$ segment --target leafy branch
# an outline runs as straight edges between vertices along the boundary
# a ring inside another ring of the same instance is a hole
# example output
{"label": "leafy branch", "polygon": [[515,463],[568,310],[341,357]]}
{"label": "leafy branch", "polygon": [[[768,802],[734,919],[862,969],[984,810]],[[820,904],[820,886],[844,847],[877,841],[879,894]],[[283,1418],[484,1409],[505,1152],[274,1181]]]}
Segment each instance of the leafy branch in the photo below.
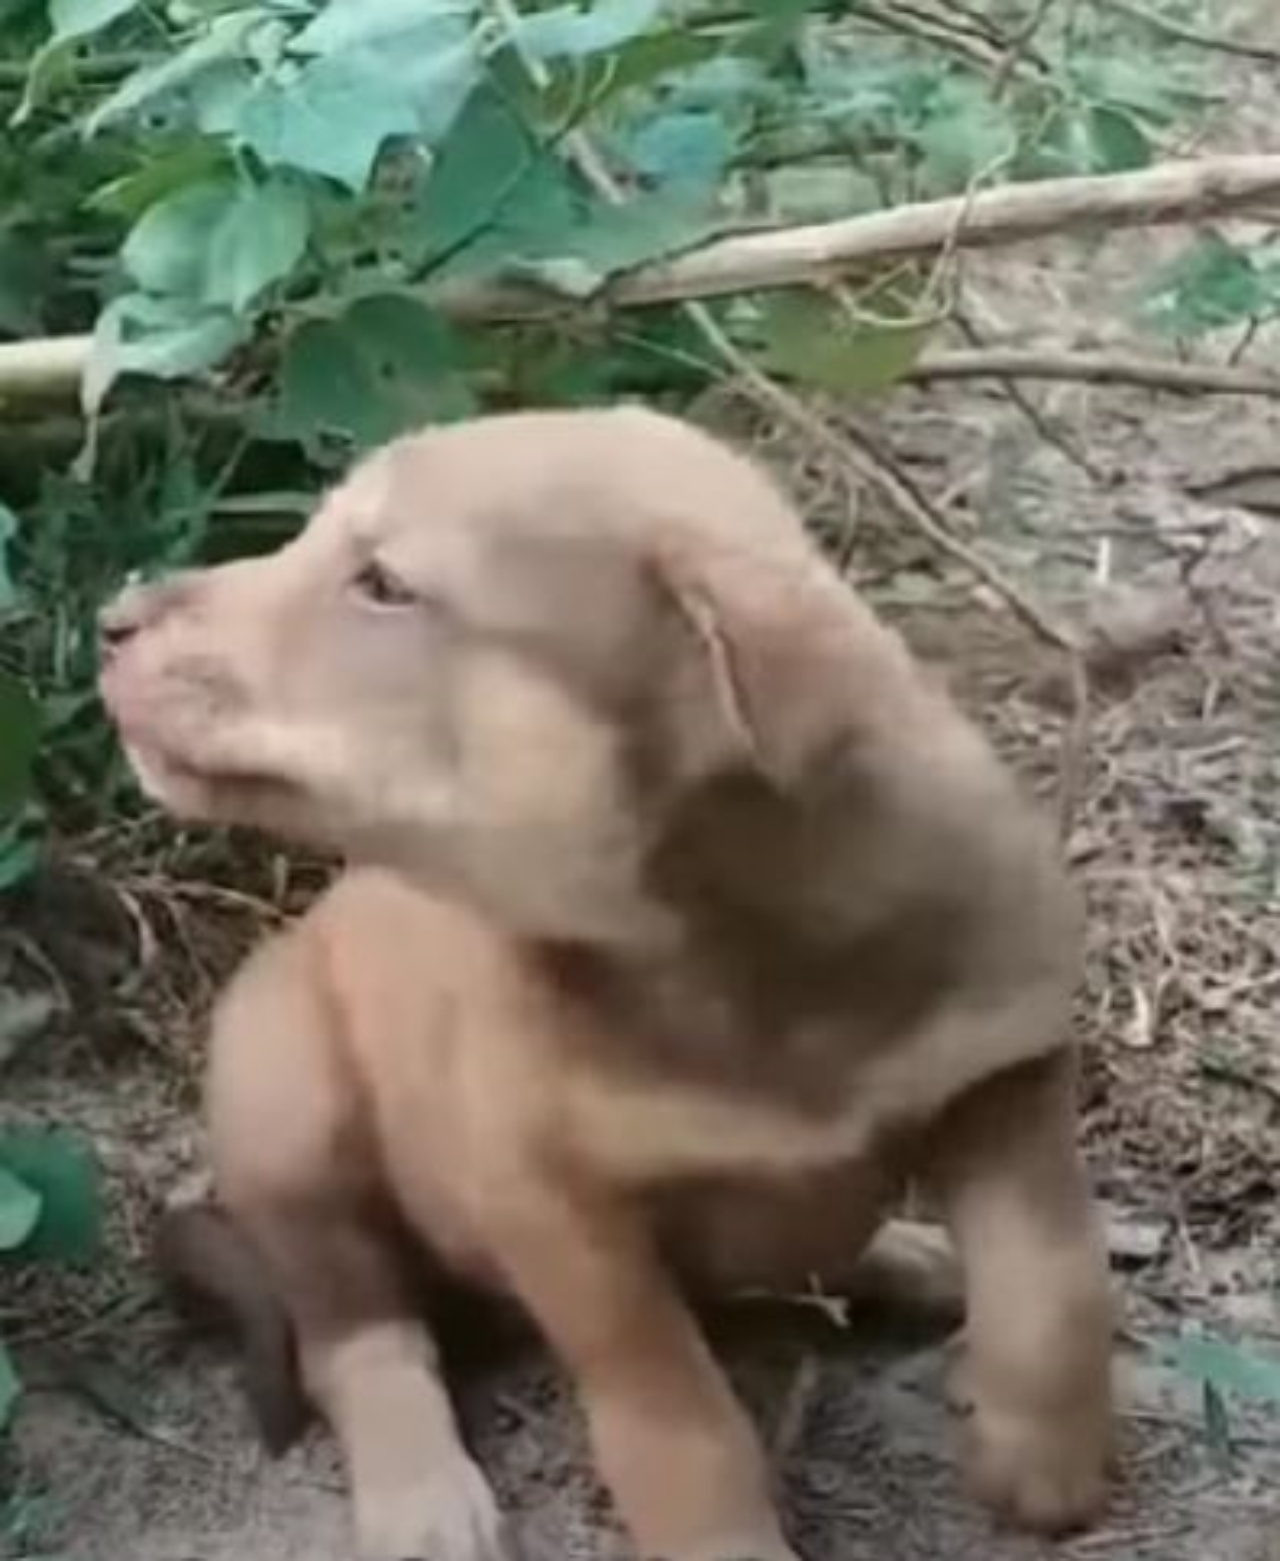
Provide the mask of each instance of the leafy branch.
{"label": "leafy branch", "polygon": [[[990,247],[1061,233],[1202,221],[1280,197],[1280,155],[1247,155],[1167,163],[1134,174],[1066,178],[1004,187],[820,224],[735,235],[713,240],[674,259],[653,261],[615,274],[560,277],[555,260],[571,265],[575,256],[547,258],[534,279],[510,280],[499,274],[484,282],[452,278],[423,288],[423,297],[445,314],[471,322],[537,318],[594,303],[621,309],[806,286],[827,287],[848,273],[955,249]],[[0,393],[12,396],[49,393],[76,382],[87,370],[96,344],[91,336],[0,344]],[[1238,388],[1239,378],[1227,375],[1222,383]],[[1211,389],[1212,377],[1189,382]]]}
{"label": "leafy branch", "polygon": [[[101,156],[104,174],[86,204],[120,239],[91,331],[60,339],[28,330],[0,348],[0,391],[12,400],[78,383],[93,417],[120,378],[222,376],[233,384],[273,377],[283,407],[277,432],[310,439],[334,422],[335,407],[314,385],[340,365],[354,387],[395,380],[398,402],[339,431],[361,442],[413,417],[468,410],[468,364],[491,355],[492,334],[474,351],[475,326],[529,324],[569,313],[596,324],[612,310],[735,298],[759,316],[762,292],[826,285],[853,272],[874,290],[878,271],[923,257],[1085,227],[1196,219],[1230,211],[1280,190],[1270,159],[1148,166],[1181,91],[1121,70],[1103,50],[1060,52],[1038,3],[1002,29],[974,7],[921,0],[890,10],[866,0],[844,9],[693,6],[672,21],[654,0],[602,0],[520,12],[495,0],[309,0],[296,6],[172,4],[159,47],[154,13],[136,0],[49,0],[50,31],[31,59],[13,121],[38,150],[78,121],[87,158]],[[799,119],[849,152],[863,185],[842,201],[865,209],[834,221],[787,223],[789,167],[760,168],[753,155]],[[438,392],[429,394],[388,342],[411,333],[430,360]],[[716,325],[745,349],[755,340],[729,314]],[[889,36],[878,50],[848,32],[869,22]],[[939,66],[939,40],[960,40],[960,58]]]}

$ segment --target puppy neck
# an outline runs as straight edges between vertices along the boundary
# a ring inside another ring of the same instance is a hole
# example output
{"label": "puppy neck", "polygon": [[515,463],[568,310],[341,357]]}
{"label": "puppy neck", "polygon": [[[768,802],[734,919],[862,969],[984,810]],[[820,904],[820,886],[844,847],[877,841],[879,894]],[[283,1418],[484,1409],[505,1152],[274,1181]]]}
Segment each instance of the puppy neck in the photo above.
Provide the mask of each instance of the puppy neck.
{"label": "puppy neck", "polygon": [[645,859],[645,889],[676,929],[674,938],[651,944],[590,938],[541,941],[534,958],[562,995],[594,1021],[590,1026],[620,1064],[752,1091],[780,1092],[817,1113],[829,1109],[858,1053],[876,1050],[922,1022],[928,1009],[948,999],[971,951],[963,886],[933,873],[880,879],[870,897],[863,892],[878,875],[863,834],[841,847],[833,815],[848,812],[850,799],[837,777],[804,799],[788,798],[757,777],[743,774],[710,781],[680,807]]}

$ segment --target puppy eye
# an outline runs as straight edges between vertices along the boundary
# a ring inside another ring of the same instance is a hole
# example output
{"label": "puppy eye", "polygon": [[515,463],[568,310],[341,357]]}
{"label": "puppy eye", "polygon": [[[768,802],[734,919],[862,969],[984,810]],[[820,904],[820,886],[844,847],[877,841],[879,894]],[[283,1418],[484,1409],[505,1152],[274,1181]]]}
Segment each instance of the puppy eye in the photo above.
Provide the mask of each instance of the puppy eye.
{"label": "puppy eye", "polygon": [[384,565],[376,560],[368,560],[354,577],[353,586],[357,594],[366,602],[381,608],[404,608],[416,605],[418,601],[416,593],[401,579]]}

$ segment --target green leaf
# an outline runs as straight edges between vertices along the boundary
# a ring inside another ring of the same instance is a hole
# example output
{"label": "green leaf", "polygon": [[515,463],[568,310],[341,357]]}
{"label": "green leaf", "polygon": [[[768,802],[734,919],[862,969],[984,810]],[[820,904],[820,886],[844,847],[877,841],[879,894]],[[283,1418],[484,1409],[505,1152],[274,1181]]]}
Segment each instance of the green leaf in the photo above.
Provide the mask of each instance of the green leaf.
{"label": "green leaf", "polygon": [[100,31],[137,8],[140,0],[49,0],[49,15],[54,37],[60,40],[80,39]]}
{"label": "green leaf", "polygon": [[236,197],[211,235],[202,298],[207,303],[225,305],[237,314],[269,287],[290,275],[305,252],[310,232],[310,208],[304,190],[297,184],[282,177],[271,177],[260,183],[240,182]]}
{"label": "green leaf", "polygon": [[215,63],[203,71],[184,89],[183,100],[189,107],[189,114],[196,131],[220,143],[226,151],[238,150],[240,142],[239,121],[249,99],[258,90],[262,77],[241,59],[230,59]]}
{"label": "green leaf", "polygon": [[0,1253],[12,1253],[21,1248],[29,1241],[40,1220],[42,1203],[41,1194],[0,1162]]}
{"label": "green leaf", "polygon": [[963,187],[980,175],[996,175],[1018,149],[1017,131],[1008,109],[981,84],[963,77],[944,81],[934,97],[925,121],[913,138],[924,156],[924,168],[932,186],[948,190]]}
{"label": "green leaf", "polygon": [[672,106],[686,109],[699,108],[727,114],[761,107],[775,90],[768,76],[757,60],[718,56],[683,73],[668,85],[669,98]]}
{"label": "green leaf", "polygon": [[500,209],[539,154],[539,148],[521,118],[515,114],[503,96],[487,84],[473,92],[441,146],[416,198],[414,219],[424,263],[458,249],[496,219]]}
{"label": "green leaf", "polygon": [[721,114],[702,110],[685,110],[662,115],[638,126],[623,143],[624,154],[635,170],[663,184],[684,183],[712,187],[722,179],[742,136]]}
{"label": "green leaf", "polygon": [[331,0],[328,6],[295,36],[293,50],[320,56],[311,62],[312,68],[328,61],[346,82],[360,81],[359,92],[373,102],[399,102],[412,108],[418,133],[433,143],[445,135],[483,72],[485,37],[477,26],[476,0],[425,0],[416,6],[405,0]]}
{"label": "green leaf", "polygon": [[1211,1387],[1221,1394],[1231,1394],[1280,1406],[1280,1358],[1260,1354],[1218,1337],[1207,1335],[1191,1335],[1165,1343],[1163,1353],[1173,1366],[1187,1376]]}
{"label": "green leaf", "polygon": [[937,111],[937,73],[910,56],[850,60],[843,56],[832,59],[820,56],[808,66],[808,87],[815,117],[839,122],[852,136],[871,138],[892,133],[899,138],[912,138],[931,113]]}
{"label": "green leaf", "polygon": [[1103,105],[1090,109],[1088,117],[1088,139],[1090,153],[1087,172],[1116,173],[1140,169],[1150,165],[1154,155],[1151,141],[1137,117],[1123,110]]}
{"label": "green leaf", "polygon": [[87,117],[85,128],[86,135],[91,136],[106,126],[136,113],[142,108],[192,85],[208,71],[223,67],[229,61],[246,57],[254,34],[265,26],[262,13],[255,9],[239,9],[214,17],[209,26],[176,54],[143,66],[128,76],[114,92]]}
{"label": "green leaf", "polygon": [[1170,264],[1160,269],[1148,284],[1142,312],[1154,326],[1171,334],[1193,337],[1221,327],[1240,324],[1267,311],[1270,302],[1264,280],[1252,256],[1214,231],[1201,236]]}
{"label": "green leaf", "polygon": [[1134,111],[1152,123],[1166,124],[1172,121],[1186,95],[1177,82],[1138,54],[1114,51],[1104,54],[1093,54],[1073,51],[1066,63],[1068,75],[1083,97],[1100,106],[1108,106]]}
{"label": "green leaf", "polygon": [[463,342],[448,323],[416,299],[400,294],[383,294],[361,299],[338,320],[306,323],[289,339],[281,368],[279,408],[270,432],[310,442],[325,435],[339,435],[365,448],[423,424],[471,415],[476,403],[464,376],[471,363]]}
{"label": "green leaf", "polygon": [[42,306],[49,287],[51,269],[44,249],[33,237],[16,230],[0,231],[0,330],[18,336],[36,336],[41,334]]}
{"label": "green leaf", "polygon": [[19,592],[13,577],[11,553],[15,541],[19,533],[19,523],[15,513],[0,501],[0,618],[18,604]]}
{"label": "green leaf", "polygon": [[40,709],[28,686],[12,672],[0,666],[0,818],[15,811],[26,798],[30,786],[32,770],[39,745],[41,726]]}
{"label": "green leaf", "polygon": [[288,179],[273,175],[261,182],[220,176],[170,195],[145,212],[125,242],[121,259],[134,280],[149,293],[183,297],[206,304],[228,306],[234,313],[244,310],[261,292],[290,273],[306,249],[310,226],[310,211],[304,191]]}
{"label": "green leaf", "polygon": [[397,0],[335,0],[293,38],[293,49],[311,54],[304,64],[269,74],[247,91],[235,82],[223,101],[201,116],[206,129],[223,129],[273,167],[290,167],[336,181],[357,195],[366,188],[382,146],[392,137],[420,135],[433,142],[446,134],[484,68],[479,39],[464,3],[410,7]]}
{"label": "green leaf", "polygon": [[0,1340],[0,1432],[7,1430],[12,1423],[17,1404],[21,1396],[21,1383],[8,1348]]}
{"label": "green leaf", "polygon": [[459,117],[419,195],[414,221],[422,246],[422,263],[441,276],[499,274],[523,277],[571,296],[589,296],[613,275],[641,263],[690,248],[723,230],[729,219],[710,211],[696,190],[664,189],[617,206],[592,196],[561,161],[542,148],[497,92],[487,87],[476,92]]}
{"label": "green leaf", "polygon": [[417,45],[424,27],[433,29],[437,48],[459,43],[468,34],[477,10],[476,0],[332,0],[294,36],[292,47],[301,53],[334,54],[372,43],[402,43],[404,34],[416,35],[408,41]]}
{"label": "green leaf", "polygon": [[638,37],[610,54],[607,63],[607,74],[599,90],[592,94],[592,105],[597,111],[608,101],[623,92],[651,85],[681,71],[716,58],[721,48],[721,41],[712,34],[674,28]]}
{"label": "green leaf", "polygon": [[122,264],[135,282],[149,293],[199,300],[204,298],[214,235],[229,218],[238,198],[238,185],[234,178],[222,177],[178,190],[147,210],[128,235],[121,252]]}
{"label": "green leaf", "polygon": [[1153,147],[1140,120],[1124,109],[1067,102],[1056,110],[1018,160],[1018,174],[1024,177],[1043,177],[1124,171],[1148,166],[1153,156]]}
{"label": "green leaf", "polygon": [[[697,326],[676,306],[664,306],[615,320],[607,338],[594,352],[603,386],[594,399],[624,395],[691,397],[715,382],[720,370]],[[588,352],[594,344],[586,342]]]}
{"label": "green leaf", "polygon": [[367,50],[364,56],[371,79],[382,81],[403,94],[413,107],[417,118],[418,133],[431,145],[437,145],[449,131],[472,91],[484,75],[485,66],[477,35],[468,36],[453,46],[423,52],[425,40],[420,34],[409,40],[403,51]]}
{"label": "green leaf", "polygon": [[578,225],[586,200],[563,163],[540,146],[498,91],[486,84],[473,93],[443,143],[418,195],[412,220],[423,265],[434,267],[453,256],[444,272],[472,275],[500,269],[513,254],[539,254],[564,248]]}
{"label": "green leaf", "polygon": [[389,137],[414,135],[419,125],[417,111],[407,96],[380,80],[354,59],[321,57],[310,63],[288,84],[267,79],[243,102],[235,125],[242,140],[269,166],[287,166],[329,178],[357,194],[365,190],[379,152]]}
{"label": "green leaf", "polygon": [[757,19],[745,33],[737,46],[771,62],[777,61],[801,45],[804,26],[809,16],[809,0],[752,0],[749,9],[755,13]]}
{"label": "green leaf", "polygon": [[162,379],[182,378],[215,366],[249,338],[252,326],[243,318],[222,310],[201,307],[187,300],[130,293],[115,299],[100,315],[94,330],[94,344],[81,386],[81,403],[89,418],[95,417],[111,387],[124,375],[134,374]]}
{"label": "green leaf", "polygon": [[770,294],[761,305],[762,359],[772,370],[821,389],[866,398],[897,382],[913,367],[936,324],[931,320],[895,319],[855,320],[835,302],[815,291],[786,291]]}
{"label": "green leaf", "polygon": [[700,204],[683,200],[673,193],[659,192],[617,205],[601,202],[586,211],[575,227],[562,234],[541,236],[541,243],[510,253],[502,269],[512,280],[524,280],[567,298],[584,301],[594,295],[614,277],[641,264],[683,252],[720,233],[726,225],[726,219],[708,214]]}
{"label": "green leaf", "polygon": [[230,172],[225,147],[211,139],[198,138],[190,140],[150,158],[132,172],[112,179],[93,193],[86,203],[91,210],[135,221],[148,209],[181,190],[217,174],[225,175]]}
{"label": "green leaf", "polygon": [[732,218],[709,210],[701,200],[677,190],[641,195],[621,205],[597,203],[572,239],[572,257],[595,271],[602,282],[619,273],[650,262],[674,256],[710,240],[732,225]]}
{"label": "green leaf", "polygon": [[74,79],[77,48],[75,40],[51,38],[34,53],[29,64],[22,97],[10,118],[9,124],[16,129],[28,124],[34,113],[51,99],[58,90],[66,86]]}
{"label": "green leaf", "polygon": [[618,48],[647,31],[662,15],[661,0],[597,0],[596,4],[583,8],[569,3],[521,17],[511,30],[513,39],[521,50],[541,60],[564,56],[577,58]]}
{"label": "green leaf", "polygon": [[39,1219],[22,1248],[23,1258],[73,1263],[89,1261],[99,1252],[102,1223],[101,1192],[96,1161],[83,1138],[63,1129],[14,1129],[0,1132],[0,1167],[38,1194],[41,1202]]}

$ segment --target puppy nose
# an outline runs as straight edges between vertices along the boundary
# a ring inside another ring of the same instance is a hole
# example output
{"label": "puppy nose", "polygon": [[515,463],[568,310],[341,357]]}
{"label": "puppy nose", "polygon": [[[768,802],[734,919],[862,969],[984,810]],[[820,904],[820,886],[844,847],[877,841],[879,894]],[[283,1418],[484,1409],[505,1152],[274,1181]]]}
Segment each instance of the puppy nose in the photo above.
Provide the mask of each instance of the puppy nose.
{"label": "puppy nose", "polygon": [[155,624],[175,605],[182,591],[180,576],[170,580],[151,583],[126,585],[114,598],[100,609],[97,624],[100,653],[105,657],[118,650],[140,631]]}
{"label": "puppy nose", "polygon": [[134,617],[123,614],[113,604],[100,610],[98,617],[98,638],[100,650],[106,655],[119,648],[135,634],[140,625]]}

